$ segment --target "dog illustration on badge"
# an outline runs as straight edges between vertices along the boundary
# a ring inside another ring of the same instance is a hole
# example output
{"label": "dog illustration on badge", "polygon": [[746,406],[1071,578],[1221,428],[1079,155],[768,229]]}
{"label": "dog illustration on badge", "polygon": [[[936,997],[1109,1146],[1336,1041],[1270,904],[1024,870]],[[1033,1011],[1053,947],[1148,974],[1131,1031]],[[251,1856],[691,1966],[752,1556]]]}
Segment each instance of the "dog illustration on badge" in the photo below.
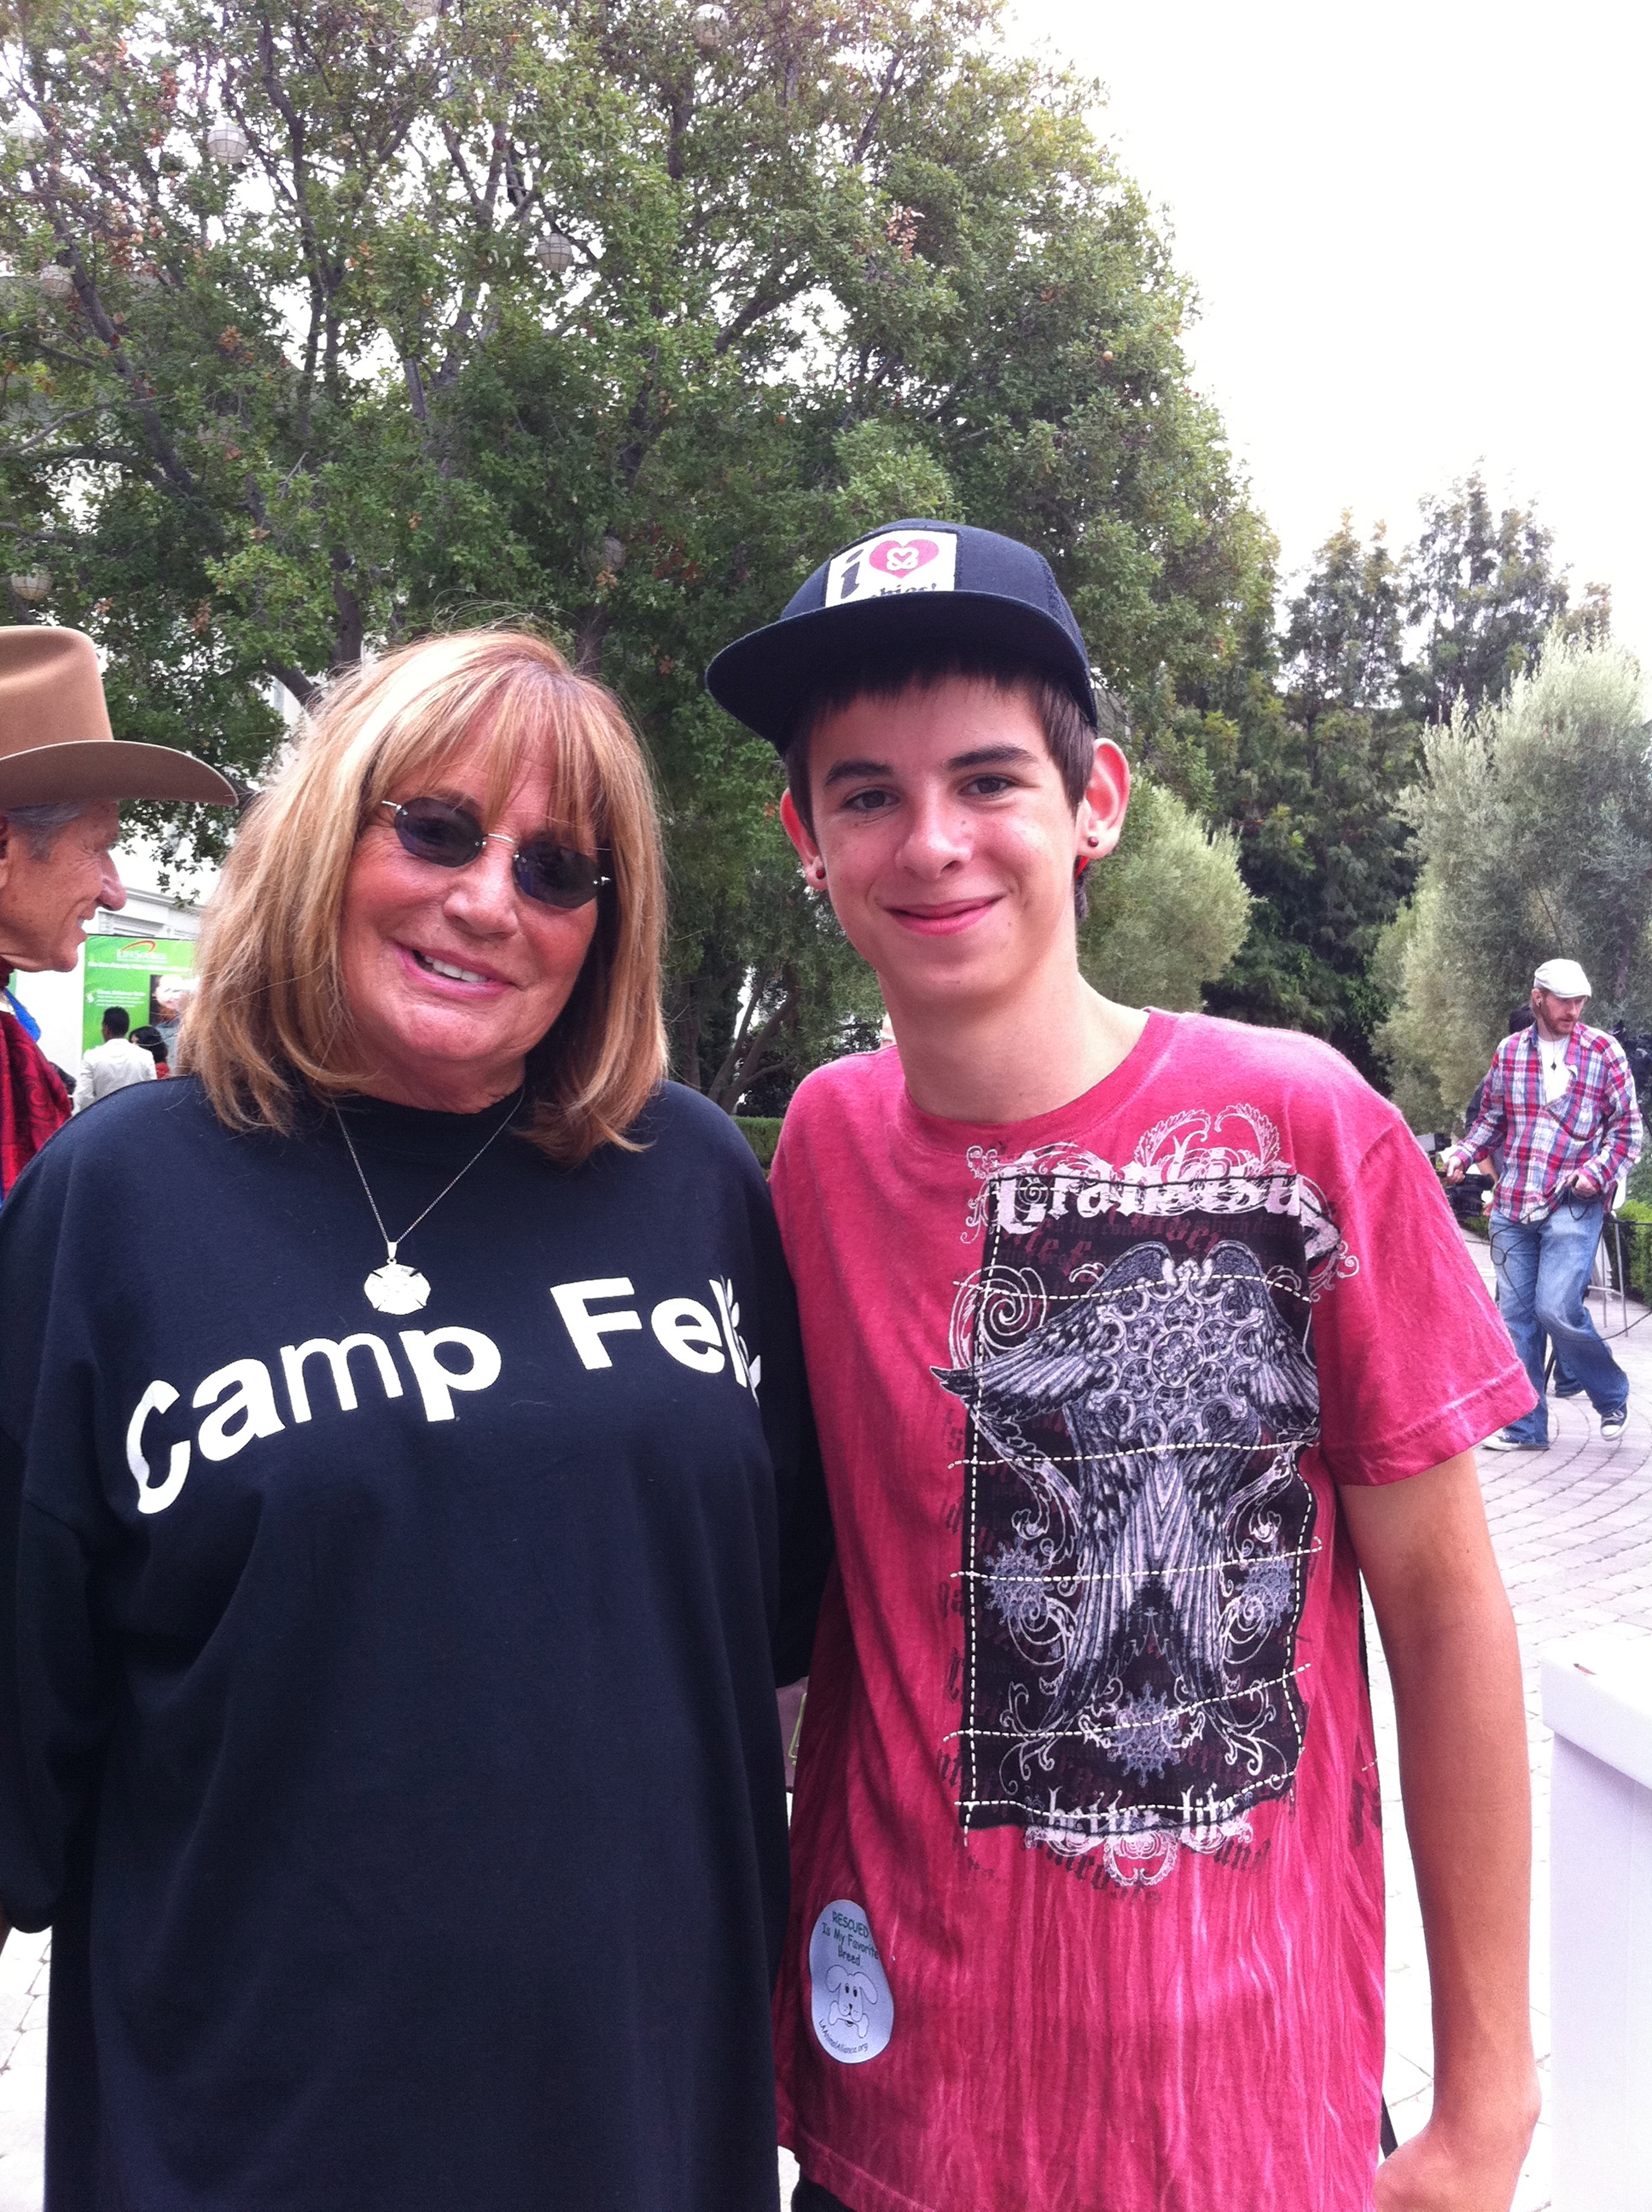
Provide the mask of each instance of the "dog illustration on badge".
{"label": "dog illustration on badge", "polygon": [[851,1899],[836,1899],[824,1907],[813,1925],[808,1952],[812,2025],[822,2049],[832,2058],[848,2065],[876,2057],[889,2044],[894,2026],[894,2001],[865,1911]]}
{"label": "dog illustration on badge", "polygon": [[835,1964],[828,1972],[826,1981],[830,2001],[828,2009],[828,2025],[844,2027],[853,2032],[862,2044],[867,2039],[869,2016],[880,2002],[878,1990],[867,1973]]}

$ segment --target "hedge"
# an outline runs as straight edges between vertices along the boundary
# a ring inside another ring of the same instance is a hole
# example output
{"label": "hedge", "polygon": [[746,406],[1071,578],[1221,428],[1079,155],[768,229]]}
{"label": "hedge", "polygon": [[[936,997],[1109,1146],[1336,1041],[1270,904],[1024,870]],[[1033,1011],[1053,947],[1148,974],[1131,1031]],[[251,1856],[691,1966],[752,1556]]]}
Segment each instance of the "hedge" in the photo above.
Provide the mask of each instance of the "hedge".
{"label": "hedge", "polygon": [[782,1117],[737,1116],[733,1116],[737,1126],[745,1136],[766,1174],[771,1166],[782,1124]]}
{"label": "hedge", "polygon": [[[1652,1205],[1628,1199],[1619,1212],[1624,1264],[1631,1292],[1652,1304]],[[1604,1237],[1614,1287],[1618,1289],[1617,1242],[1608,1224]]]}

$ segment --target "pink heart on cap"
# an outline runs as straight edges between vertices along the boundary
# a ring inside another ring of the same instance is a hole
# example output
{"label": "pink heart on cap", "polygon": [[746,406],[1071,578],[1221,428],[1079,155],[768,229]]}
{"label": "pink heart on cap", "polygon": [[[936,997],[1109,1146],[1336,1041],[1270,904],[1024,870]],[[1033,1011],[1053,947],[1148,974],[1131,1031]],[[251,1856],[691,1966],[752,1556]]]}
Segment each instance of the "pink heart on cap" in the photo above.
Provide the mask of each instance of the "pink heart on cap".
{"label": "pink heart on cap", "polygon": [[882,572],[896,577],[912,574],[938,556],[939,549],[935,541],[920,538],[881,542],[872,549],[868,557],[872,566]]}

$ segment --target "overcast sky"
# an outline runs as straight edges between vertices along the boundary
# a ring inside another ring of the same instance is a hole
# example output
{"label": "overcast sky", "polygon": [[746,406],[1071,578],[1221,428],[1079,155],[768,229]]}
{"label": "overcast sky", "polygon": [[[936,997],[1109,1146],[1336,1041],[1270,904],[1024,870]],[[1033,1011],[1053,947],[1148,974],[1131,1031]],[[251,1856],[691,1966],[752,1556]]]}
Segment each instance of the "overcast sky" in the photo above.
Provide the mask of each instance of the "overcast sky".
{"label": "overcast sky", "polygon": [[1406,0],[1340,7],[1287,0],[1181,0],[1173,8],[1145,0],[1010,0],[1023,39],[1048,42],[1108,87],[1097,125],[1174,230],[1177,265],[1197,283],[1202,311],[1188,337],[1197,386],[1218,403],[1257,502],[1281,539],[1284,570],[1300,568],[1350,506],[1362,528],[1382,518],[1397,548],[1415,536],[1418,501],[1483,460],[1493,492],[1536,502],[1578,598],[1588,580],[1612,585],[1615,631],[1652,674],[1652,448],[1647,434],[1652,181],[1647,113],[1652,34],[1645,6],[1551,7]]}

